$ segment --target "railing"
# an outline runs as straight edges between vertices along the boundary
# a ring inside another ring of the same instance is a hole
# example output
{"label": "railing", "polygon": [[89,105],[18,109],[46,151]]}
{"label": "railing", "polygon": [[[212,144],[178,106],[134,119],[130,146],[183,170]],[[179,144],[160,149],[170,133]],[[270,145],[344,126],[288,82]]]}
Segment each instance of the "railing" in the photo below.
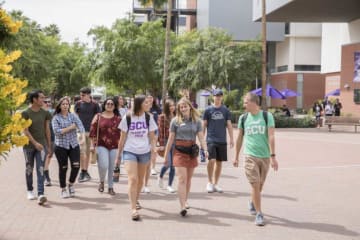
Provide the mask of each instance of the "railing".
{"label": "railing", "polygon": [[[173,9],[196,9],[196,0],[192,0],[195,2],[192,4],[188,4],[189,2],[189,0],[174,0],[173,3]],[[141,5],[141,3],[137,0],[133,0],[133,8],[136,9],[145,9],[152,8],[152,6],[145,6]],[[162,8],[160,9],[165,10],[167,9],[167,4],[164,4]],[[194,6],[191,6],[192,5]]]}

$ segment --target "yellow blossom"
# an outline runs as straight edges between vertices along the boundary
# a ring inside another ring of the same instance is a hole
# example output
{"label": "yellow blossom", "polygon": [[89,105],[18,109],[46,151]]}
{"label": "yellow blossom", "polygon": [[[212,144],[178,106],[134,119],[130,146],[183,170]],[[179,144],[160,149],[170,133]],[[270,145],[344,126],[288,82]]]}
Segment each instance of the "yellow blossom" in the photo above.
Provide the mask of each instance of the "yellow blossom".
{"label": "yellow blossom", "polygon": [[0,153],[9,151],[11,148],[11,144],[9,143],[0,143]]}
{"label": "yellow blossom", "polygon": [[29,143],[29,139],[25,136],[21,136],[13,135],[11,138],[12,143],[17,146],[22,146]]}

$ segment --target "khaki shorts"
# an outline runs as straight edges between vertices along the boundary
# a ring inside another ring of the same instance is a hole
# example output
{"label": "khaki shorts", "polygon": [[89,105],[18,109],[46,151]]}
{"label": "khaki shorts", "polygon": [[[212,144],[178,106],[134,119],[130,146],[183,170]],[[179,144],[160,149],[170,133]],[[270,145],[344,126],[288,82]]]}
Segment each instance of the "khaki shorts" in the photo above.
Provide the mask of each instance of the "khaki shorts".
{"label": "khaki shorts", "polygon": [[[85,132],[85,139],[84,143],[80,145],[80,154],[85,154],[89,156],[90,154],[90,140],[91,138],[89,136],[89,132]],[[78,134],[78,140],[80,140],[80,134]]]}
{"label": "khaki shorts", "polygon": [[264,184],[269,168],[270,163],[270,159],[268,158],[259,158],[247,155],[245,157],[245,173],[247,178],[250,183],[250,184],[255,183],[257,183]]}

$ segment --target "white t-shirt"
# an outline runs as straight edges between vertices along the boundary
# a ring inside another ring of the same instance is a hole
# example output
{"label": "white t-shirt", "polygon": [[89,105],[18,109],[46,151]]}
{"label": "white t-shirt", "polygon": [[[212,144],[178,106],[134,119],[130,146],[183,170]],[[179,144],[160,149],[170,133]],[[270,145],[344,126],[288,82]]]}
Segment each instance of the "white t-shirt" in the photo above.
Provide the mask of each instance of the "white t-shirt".
{"label": "white t-shirt", "polygon": [[[144,154],[150,152],[150,143],[148,134],[149,130],[146,124],[145,113],[139,117],[131,115],[131,122],[129,132],[128,129],[126,116],[123,118],[118,127],[122,131],[127,132],[127,136],[123,150],[137,154]],[[150,116],[149,127],[150,131],[154,131],[158,128],[154,120],[153,116]]]}

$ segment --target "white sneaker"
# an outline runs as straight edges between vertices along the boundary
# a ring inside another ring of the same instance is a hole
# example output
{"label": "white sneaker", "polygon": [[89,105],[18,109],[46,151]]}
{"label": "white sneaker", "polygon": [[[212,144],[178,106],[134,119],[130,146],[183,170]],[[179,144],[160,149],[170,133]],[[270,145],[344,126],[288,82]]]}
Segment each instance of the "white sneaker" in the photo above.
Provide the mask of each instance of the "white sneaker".
{"label": "white sneaker", "polygon": [[27,199],[30,200],[35,200],[36,198],[36,197],[33,191],[27,191]]}
{"label": "white sneaker", "polygon": [[219,193],[223,193],[223,192],[222,188],[217,185],[213,185],[214,191],[218,192]]}
{"label": "white sneaker", "polygon": [[153,168],[151,170],[151,175],[157,175],[158,174],[156,170]]}
{"label": "white sneaker", "polygon": [[66,199],[64,198],[69,198],[70,197],[68,191],[66,189],[62,189],[61,194],[60,193],[61,198]]}
{"label": "white sneaker", "polygon": [[208,183],[206,189],[208,193],[213,193],[214,191],[214,185],[210,183]]}
{"label": "white sneaker", "polygon": [[69,185],[68,190],[70,198],[71,197],[75,197],[75,190],[73,185]]}
{"label": "white sneaker", "polygon": [[164,187],[163,184],[163,180],[160,176],[159,174],[157,181],[158,187],[162,189]]}
{"label": "white sneaker", "polygon": [[170,193],[175,193],[176,192],[174,188],[171,187],[173,186],[168,186],[167,189]]}
{"label": "white sneaker", "polygon": [[45,195],[40,195],[38,198],[38,204],[41,205],[43,205],[46,201],[47,203],[47,199]]}
{"label": "white sneaker", "polygon": [[150,193],[151,192],[149,188],[148,187],[144,187],[143,190],[144,193]]}

